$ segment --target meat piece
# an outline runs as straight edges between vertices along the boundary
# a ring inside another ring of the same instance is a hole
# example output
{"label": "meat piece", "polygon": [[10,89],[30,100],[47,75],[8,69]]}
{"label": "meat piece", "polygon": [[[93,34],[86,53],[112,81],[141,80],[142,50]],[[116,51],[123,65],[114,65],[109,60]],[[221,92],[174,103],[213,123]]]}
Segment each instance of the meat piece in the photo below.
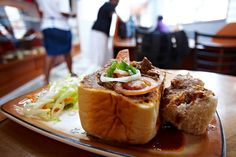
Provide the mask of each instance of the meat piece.
{"label": "meat piece", "polygon": [[144,76],[150,77],[151,78],[155,80],[158,80],[159,78],[159,74],[160,76],[161,71],[160,69],[152,65],[152,64],[145,56],[144,59],[140,62],[135,62],[135,61],[131,63],[132,65],[133,66],[140,70],[141,74]]}
{"label": "meat piece", "polygon": [[204,88],[204,83],[199,79],[194,78],[189,74],[187,75],[177,75],[171,82],[171,86],[165,89],[162,98],[161,106],[161,110],[162,116],[164,120],[170,122],[179,129],[189,133],[197,135],[205,133],[208,125],[212,119],[216,110],[217,100],[213,92],[209,90]]}
{"label": "meat piece", "polygon": [[140,64],[141,64],[141,68],[140,69],[141,73],[146,74],[147,72],[148,71],[152,69],[152,64],[145,56],[144,58]]}

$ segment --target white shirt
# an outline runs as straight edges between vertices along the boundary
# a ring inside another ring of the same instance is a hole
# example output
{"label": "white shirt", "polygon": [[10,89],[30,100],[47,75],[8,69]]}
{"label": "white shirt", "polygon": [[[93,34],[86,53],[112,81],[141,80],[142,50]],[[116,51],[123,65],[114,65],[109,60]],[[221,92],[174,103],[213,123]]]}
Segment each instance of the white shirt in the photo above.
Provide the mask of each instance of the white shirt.
{"label": "white shirt", "polygon": [[70,13],[70,9],[69,0],[37,0],[38,5],[43,14],[42,20],[41,29],[54,28],[56,28],[64,30],[70,30],[70,27],[68,22],[68,18],[64,17],[61,13]]}

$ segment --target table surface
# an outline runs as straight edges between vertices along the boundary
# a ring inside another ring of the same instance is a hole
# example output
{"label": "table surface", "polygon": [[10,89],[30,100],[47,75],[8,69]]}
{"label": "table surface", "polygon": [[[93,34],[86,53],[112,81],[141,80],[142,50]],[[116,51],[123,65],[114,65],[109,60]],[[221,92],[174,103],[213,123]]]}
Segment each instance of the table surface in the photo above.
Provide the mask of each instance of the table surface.
{"label": "table surface", "polygon": [[[0,137],[1,141],[0,144],[0,148],[1,156],[16,156],[21,157],[25,156],[29,157],[54,156],[84,156],[88,157],[91,156],[95,156],[95,154],[73,147],[51,139],[30,130],[8,119],[0,121]],[[183,70],[178,70],[176,71],[169,71],[172,73],[178,73],[185,74],[189,72],[195,77],[202,79],[205,83],[206,88],[211,89],[215,93],[218,98],[218,103],[217,110],[221,119],[223,126],[225,134],[226,144],[226,155],[229,157],[236,157],[236,77],[225,75],[211,73],[205,72],[198,72]],[[5,117],[0,115],[0,119],[4,119]]]}
{"label": "table surface", "polygon": [[136,47],[136,43],[135,38],[127,39],[123,39],[115,38],[113,42],[115,48],[119,47],[124,48],[122,47],[129,48],[135,48]]}

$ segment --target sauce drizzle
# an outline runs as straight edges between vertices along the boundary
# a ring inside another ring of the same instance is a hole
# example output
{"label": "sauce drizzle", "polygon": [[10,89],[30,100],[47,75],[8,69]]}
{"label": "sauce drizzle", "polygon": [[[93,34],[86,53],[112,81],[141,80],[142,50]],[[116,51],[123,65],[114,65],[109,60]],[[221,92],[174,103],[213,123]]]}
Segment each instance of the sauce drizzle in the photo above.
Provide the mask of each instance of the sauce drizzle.
{"label": "sauce drizzle", "polygon": [[152,149],[157,150],[181,150],[183,147],[185,142],[184,135],[181,131],[177,129],[173,126],[169,124],[165,124],[161,126],[161,127],[158,131],[157,135],[148,143],[142,146],[143,147]]}

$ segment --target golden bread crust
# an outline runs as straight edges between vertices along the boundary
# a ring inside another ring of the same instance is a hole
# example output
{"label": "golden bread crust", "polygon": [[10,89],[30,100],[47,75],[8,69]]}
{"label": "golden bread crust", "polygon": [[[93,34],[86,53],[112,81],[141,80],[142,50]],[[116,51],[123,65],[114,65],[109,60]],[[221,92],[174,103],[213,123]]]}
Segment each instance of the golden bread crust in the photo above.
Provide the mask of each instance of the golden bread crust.
{"label": "golden bread crust", "polygon": [[155,136],[160,125],[159,118],[159,108],[162,90],[163,90],[163,81],[165,80],[160,80],[161,82],[158,88],[149,97],[149,99],[155,99],[155,101],[151,101],[148,103],[138,103],[132,97],[128,97],[111,90],[105,88],[101,88],[96,85],[96,88],[92,88],[88,86],[82,82],[79,88],[79,113],[82,126],[87,133],[102,139],[112,141],[117,141],[122,143],[135,144],[143,144],[148,142]]}

